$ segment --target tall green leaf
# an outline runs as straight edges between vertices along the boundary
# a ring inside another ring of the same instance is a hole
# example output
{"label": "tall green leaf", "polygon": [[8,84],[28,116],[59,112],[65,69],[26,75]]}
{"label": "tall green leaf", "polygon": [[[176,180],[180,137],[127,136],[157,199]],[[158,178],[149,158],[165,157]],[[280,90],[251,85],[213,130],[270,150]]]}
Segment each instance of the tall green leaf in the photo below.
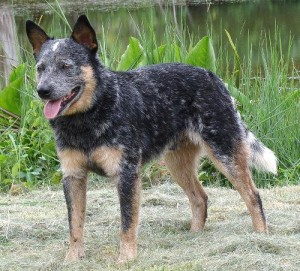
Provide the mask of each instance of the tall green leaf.
{"label": "tall green leaf", "polygon": [[20,93],[19,91],[21,87],[23,82],[23,78],[18,78],[12,82],[3,89],[0,92],[0,107],[14,114],[19,115],[21,114],[21,108]]}
{"label": "tall green leaf", "polygon": [[10,83],[20,78],[24,78],[25,72],[26,67],[25,64],[21,64],[15,68],[11,73],[9,79],[9,81]]}
{"label": "tall green leaf", "polygon": [[0,91],[0,131],[9,127],[14,129],[18,129],[21,112],[20,90],[22,87],[24,81],[25,69],[25,64],[22,64],[15,68],[12,72],[9,79],[9,84]]}
{"label": "tall green leaf", "polygon": [[205,36],[196,44],[188,54],[185,61],[188,65],[189,64],[196,66],[199,66],[207,69],[213,72],[216,72],[216,60],[214,51],[211,40],[208,36]]}
{"label": "tall green leaf", "polygon": [[121,59],[119,65],[117,66],[117,70],[121,71],[125,71],[136,68],[142,61],[144,57],[144,51],[138,39],[131,37],[129,40],[129,44],[126,49],[124,53],[121,57]]}

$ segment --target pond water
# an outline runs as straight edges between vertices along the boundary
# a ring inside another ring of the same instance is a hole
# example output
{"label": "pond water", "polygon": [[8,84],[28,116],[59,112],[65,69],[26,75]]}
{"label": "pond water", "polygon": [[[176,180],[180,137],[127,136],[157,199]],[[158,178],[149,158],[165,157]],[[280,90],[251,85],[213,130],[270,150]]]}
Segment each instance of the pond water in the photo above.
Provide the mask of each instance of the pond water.
{"label": "pond water", "polygon": [[[117,48],[121,51],[125,49],[128,43],[128,38],[132,36],[138,37],[138,29],[146,29],[150,23],[153,27],[158,39],[164,35],[166,18],[172,22],[184,20],[190,32],[196,41],[209,32],[213,35],[214,49],[218,52],[220,41],[228,43],[223,29],[228,30],[237,46],[241,56],[246,55],[249,48],[249,43],[253,45],[253,55],[256,60],[257,48],[263,32],[274,34],[276,26],[281,34],[283,51],[287,51],[289,38],[293,37],[293,45],[291,49],[291,56],[296,66],[300,68],[300,29],[299,25],[300,1],[274,1],[269,0],[257,1],[232,1],[236,3],[222,3],[218,1],[212,1],[216,4],[209,4],[204,0],[192,1],[168,1],[176,5],[165,5],[166,1],[153,1],[136,0],[126,1],[114,0],[110,1],[106,0],[101,1],[91,0],[86,1],[56,0],[72,27],[79,14],[87,14],[100,40],[104,30],[107,48]],[[25,32],[25,20],[30,19],[36,21],[50,34],[58,37],[69,35],[70,31],[61,18],[58,5],[54,3],[52,7],[44,1],[28,0],[14,1],[13,6],[10,0],[0,0],[0,88],[4,85],[12,66],[21,61],[27,51],[31,51]]]}

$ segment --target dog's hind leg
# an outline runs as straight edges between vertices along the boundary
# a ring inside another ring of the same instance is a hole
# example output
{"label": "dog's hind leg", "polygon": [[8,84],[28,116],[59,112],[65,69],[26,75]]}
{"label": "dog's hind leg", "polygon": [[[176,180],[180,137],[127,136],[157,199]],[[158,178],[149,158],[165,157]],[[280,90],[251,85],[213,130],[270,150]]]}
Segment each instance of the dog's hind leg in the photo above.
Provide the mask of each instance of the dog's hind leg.
{"label": "dog's hind leg", "polygon": [[134,162],[123,161],[118,179],[117,185],[119,196],[121,214],[120,245],[120,253],[117,261],[119,265],[134,259],[137,255],[137,237],[139,220],[140,200],[141,183],[140,176],[140,163],[135,164]]}
{"label": "dog's hind leg", "polygon": [[59,151],[58,155],[60,159],[63,173],[64,176],[62,181],[63,183],[63,188],[67,206],[68,214],[69,225],[70,235],[70,240],[69,249],[64,260],[69,261],[74,261],[79,259],[85,256],[84,251],[84,240],[83,233],[85,217],[86,207],[86,200],[87,178],[87,171],[84,166],[85,162],[84,156],[81,152],[73,150],[67,150],[63,151]]}
{"label": "dog's hind leg", "polygon": [[181,187],[187,195],[189,199],[191,207],[192,212],[192,216],[191,231],[196,232],[203,229],[207,216],[207,200],[208,198],[202,186],[197,177],[197,171],[200,153],[201,149],[200,145],[193,143],[187,139],[179,144],[175,150],[171,150],[167,152],[164,159],[167,166],[171,174],[174,179]]}
{"label": "dog's hind leg", "polygon": [[238,191],[245,202],[248,209],[250,213],[254,230],[258,232],[267,232],[267,226],[261,199],[258,191],[252,179],[251,172],[250,173],[248,162],[249,152],[248,148],[246,144],[241,141],[234,149],[233,157],[227,157],[223,156],[217,151],[214,152],[207,144],[205,148],[208,155],[210,159],[214,164],[229,180]]}

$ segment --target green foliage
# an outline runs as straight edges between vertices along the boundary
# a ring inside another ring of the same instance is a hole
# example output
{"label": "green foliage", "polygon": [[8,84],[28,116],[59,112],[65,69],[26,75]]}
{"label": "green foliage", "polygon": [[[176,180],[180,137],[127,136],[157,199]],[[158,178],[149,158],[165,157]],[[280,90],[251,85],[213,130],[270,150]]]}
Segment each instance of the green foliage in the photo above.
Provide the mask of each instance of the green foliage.
{"label": "green foliage", "polygon": [[[186,57],[185,63],[205,68],[215,72],[216,70],[216,62],[215,55],[210,38],[208,36],[204,36],[190,51]],[[121,59],[116,69],[125,71],[131,69],[137,68],[142,64],[147,66],[149,59],[149,52],[148,55],[148,61],[146,57],[145,57],[147,53],[139,40],[136,38],[131,37],[129,40],[129,44],[127,48],[123,54],[122,53]],[[153,49],[151,53],[151,63],[155,64],[165,62],[166,57],[170,58],[170,54],[172,57],[171,62],[178,62],[182,59],[181,52],[181,48],[175,43],[170,44],[165,44],[161,45],[157,48]],[[167,53],[169,54],[167,57]]]}
{"label": "green foliage", "polygon": [[[48,124],[43,118],[41,111],[41,104],[37,99],[33,99],[32,95],[34,87],[32,82],[23,79],[32,78],[32,70],[28,64],[22,64],[13,71],[10,77],[10,83],[0,93],[1,106],[3,106],[11,118],[16,117],[15,113],[20,114],[21,118],[17,125],[10,125],[6,124],[0,132],[1,139],[0,144],[0,191],[7,191],[14,184],[21,183],[26,187],[32,187],[41,184],[52,184],[51,176],[57,172],[58,166],[58,162],[55,156],[54,140]],[[6,117],[1,117],[1,123],[5,124]]]}
{"label": "green foliage", "polygon": [[25,64],[21,64],[16,68],[12,72],[9,79],[9,84],[0,91],[0,132],[8,128],[17,130],[19,128],[19,124],[21,112],[20,89],[23,87],[25,71]]}
{"label": "green foliage", "polygon": [[117,70],[125,71],[136,68],[142,62],[144,54],[143,51],[144,51],[138,39],[131,37],[129,40],[129,45],[128,45],[126,50],[122,56],[119,65],[117,66]]}
{"label": "green foliage", "polygon": [[208,36],[206,36],[202,38],[188,54],[186,57],[185,62],[188,64],[205,68],[213,72],[216,72],[216,60],[214,51],[211,40]]}
{"label": "green foliage", "polygon": [[[289,41],[290,45],[287,51],[282,50],[280,33],[276,29],[274,38],[272,39],[267,35],[262,37],[260,45],[262,62],[264,63],[262,68],[254,72],[251,63],[251,50],[243,63],[240,63],[240,68],[242,72],[241,82],[239,92],[241,95],[239,100],[239,107],[243,120],[247,123],[248,127],[264,144],[275,152],[279,160],[279,171],[278,176],[273,176],[255,172],[254,176],[259,187],[260,186],[299,184],[300,176],[299,160],[300,146],[299,130],[300,100],[300,90],[299,85],[295,79],[298,75],[297,69],[289,62],[290,56],[291,40]],[[236,81],[236,76],[233,72],[231,81]],[[247,97],[248,103],[243,97]]]}
{"label": "green foliage", "polygon": [[25,71],[25,66],[26,65],[22,64],[16,68],[12,73],[9,80],[9,84],[0,92],[0,107],[14,114],[18,115],[22,114],[21,113],[20,90],[23,84]]}

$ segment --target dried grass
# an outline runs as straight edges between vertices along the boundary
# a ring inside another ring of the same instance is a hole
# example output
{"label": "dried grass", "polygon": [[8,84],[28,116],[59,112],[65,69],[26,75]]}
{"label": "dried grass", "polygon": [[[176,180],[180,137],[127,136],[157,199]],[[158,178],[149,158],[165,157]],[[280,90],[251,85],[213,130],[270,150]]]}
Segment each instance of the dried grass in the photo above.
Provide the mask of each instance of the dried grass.
{"label": "dried grass", "polygon": [[17,196],[1,195],[0,202],[0,270],[149,270],[153,271],[182,270],[300,270],[300,186],[287,187],[261,190],[270,230],[269,235],[253,233],[250,218],[243,202],[236,191],[222,188],[206,188],[210,199],[209,208],[209,217],[204,231],[197,234],[189,233],[190,213],[188,200],[179,187],[172,183],[167,182],[163,184],[144,190],[139,238],[139,257],[127,266],[119,267],[115,265],[119,242],[119,210],[117,194],[114,187],[107,183],[100,189],[91,189],[88,193],[88,208],[85,235],[86,239],[86,258],[80,262],[69,264],[63,264],[64,254],[68,245],[68,230],[66,210],[62,191],[44,190],[36,191]]}

